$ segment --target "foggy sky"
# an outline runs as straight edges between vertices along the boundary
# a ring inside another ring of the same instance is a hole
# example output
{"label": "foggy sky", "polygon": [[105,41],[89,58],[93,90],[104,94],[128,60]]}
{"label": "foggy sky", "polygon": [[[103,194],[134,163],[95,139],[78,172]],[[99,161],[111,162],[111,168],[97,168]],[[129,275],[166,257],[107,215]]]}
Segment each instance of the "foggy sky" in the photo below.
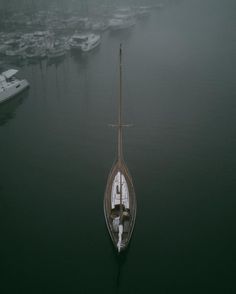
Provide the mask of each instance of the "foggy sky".
{"label": "foggy sky", "polygon": [[23,10],[31,8],[32,9],[44,9],[54,5],[55,6],[59,8],[66,9],[70,9],[75,7],[79,7],[84,5],[89,6],[93,6],[93,7],[101,5],[125,4],[127,5],[148,3],[147,4],[153,3],[157,3],[159,1],[145,0],[125,0],[127,1],[121,0],[36,0],[0,0],[0,9],[7,10],[12,10],[10,11],[18,10],[19,8]]}

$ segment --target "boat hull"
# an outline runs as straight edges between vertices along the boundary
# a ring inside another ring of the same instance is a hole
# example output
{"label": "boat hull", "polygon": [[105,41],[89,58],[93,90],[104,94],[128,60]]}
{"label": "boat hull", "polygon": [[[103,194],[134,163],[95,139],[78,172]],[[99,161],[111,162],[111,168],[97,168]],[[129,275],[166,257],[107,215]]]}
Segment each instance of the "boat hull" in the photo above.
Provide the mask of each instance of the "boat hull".
{"label": "boat hull", "polygon": [[101,41],[101,37],[99,35],[95,35],[93,34],[91,35],[90,36],[90,37],[87,42],[84,42],[81,46],[82,53],[83,52],[88,52],[94,49],[100,45]]}
{"label": "boat hull", "polygon": [[119,19],[117,20],[113,19],[115,20],[110,20],[109,27],[110,30],[112,31],[116,31],[128,29],[134,27],[136,23],[134,19],[124,20],[119,20]]}
{"label": "boat hull", "polygon": [[[113,166],[108,177],[107,184],[104,197],[104,213],[107,227],[112,241],[114,245],[118,252],[123,251],[128,247],[134,228],[135,223],[137,206],[136,197],[133,184],[132,178],[126,165],[124,162],[120,163],[117,161]],[[128,217],[123,223],[123,230],[121,247],[118,249],[119,236],[119,232],[114,229],[114,215],[115,211],[114,206],[112,203],[112,191],[114,183],[116,177],[119,172],[121,173],[127,186],[128,192],[128,210],[127,208]]]}
{"label": "boat hull", "polygon": [[93,44],[92,44],[88,47],[82,46],[81,48],[82,52],[88,52],[96,48],[100,45],[101,41],[99,40],[97,41]]}
{"label": "boat hull", "polygon": [[0,104],[12,98],[23,91],[24,90],[29,87],[29,84],[27,80],[20,80],[20,81],[16,83],[10,87],[6,88],[4,91],[0,92]]}

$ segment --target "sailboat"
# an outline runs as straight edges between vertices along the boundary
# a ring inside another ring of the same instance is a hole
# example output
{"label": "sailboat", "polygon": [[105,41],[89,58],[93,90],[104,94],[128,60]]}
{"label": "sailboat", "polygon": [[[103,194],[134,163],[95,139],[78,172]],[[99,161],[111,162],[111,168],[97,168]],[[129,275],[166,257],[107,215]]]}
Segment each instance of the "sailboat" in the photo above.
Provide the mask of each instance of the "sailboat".
{"label": "sailboat", "polygon": [[137,206],[135,192],[132,178],[124,159],[123,152],[123,127],[128,126],[122,123],[122,46],[120,45],[119,57],[120,81],[120,85],[118,109],[118,123],[113,126],[117,127],[118,132],[117,145],[117,156],[108,177],[104,198],[104,212],[106,223],[110,236],[115,247],[118,252],[124,251],[127,248],[131,238],[135,223]]}

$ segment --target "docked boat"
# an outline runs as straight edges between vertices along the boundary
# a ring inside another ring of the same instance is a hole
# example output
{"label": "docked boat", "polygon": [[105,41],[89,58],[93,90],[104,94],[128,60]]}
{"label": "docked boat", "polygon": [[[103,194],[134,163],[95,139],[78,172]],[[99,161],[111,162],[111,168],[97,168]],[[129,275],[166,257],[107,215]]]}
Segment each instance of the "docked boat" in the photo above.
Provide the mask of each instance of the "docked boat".
{"label": "docked boat", "polygon": [[133,14],[115,14],[112,19],[109,20],[108,25],[109,27],[112,31],[117,30],[127,29],[135,25],[136,22],[135,21]]}
{"label": "docked boat", "polygon": [[77,50],[81,50],[82,44],[88,40],[88,35],[90,34],[82,34],[76,33],[70,38],[69,42],[71,49]]}
{"label": "docked boat", "polygon": [[57,58],[65,56],[66,52],[66,50],[65,46],[61,44],[56,44],[58,45],[54,45],[52,48],[48,49],[48,53],[47,54],[48,58]]}
{"label": "docked boat", "polygon": [[97,21],[93,23],[92,22],[91,28],[93,31],[97,31],[102,32],[108,29],[108,23],[104,21]]}
{"label": "docked boat", "polygon": [[17,74],[18,70],[12,69],[10,69],[0,74],[0,103],[2,103],[7,100],[13,97],[21,92],[28,87],[29,87],[29,85],[28,81],[24,79],[22,80],[17,79],[15,76]]}
{"label": "docked boat", "polygon": [[75,33],[71,38],[69,42],[71,49],[78,50],[85,52],[89,51],[93,49],[99,45],[101,41],[101,36],[96,34],[90,33],[81,34]]}
{"label": "docked boat", "polygon": [[27,48],[27,46],[25,42],[23,42],[19,39],[15,41],[14,40],[6,44],[7,45],[9,45],[9,48],[5,51],[5,55],[10,57],[19,56],[24,56],[25,52]]}
{"label": "docked boat", "polygon": [[46,57],[46,51],[44,47],[40,46],[36,47],[38,46],[30,46],[32,47],[28,47],[25,52],[25,57],[31,59],[41,59],[45,57]]}
{"label": "docked boat", "polygon": [[141,6],[137,8],[136,12],[136,16],[139,18],[145,18],[149,16],[150,16],[150,8],[147,6]]}
{"label": "docked boat", "polygon": [[112,241],[117,251],[120,252],[127,248],[131,238],[135,223],[137,206],[135,193],[132,178],[124,159],[123,154],[123,146],[122,142],[123,140],[122,136],[124,124],[122,122],[122,69],[121,56],[122,52],[120,47],[120,92],[119,99],[118,118],[118,122],[116,126],[118,131],[117,150],[117,157],[108,177],[104,198],[104,214],[108,230]]}
{"label": "docked boat", "polygon": [[87,52],[90,51],[100,45],[101,41],[101,36],[96,34],[89,34],[87,40],[81,45],[81,49],[83,52]]}

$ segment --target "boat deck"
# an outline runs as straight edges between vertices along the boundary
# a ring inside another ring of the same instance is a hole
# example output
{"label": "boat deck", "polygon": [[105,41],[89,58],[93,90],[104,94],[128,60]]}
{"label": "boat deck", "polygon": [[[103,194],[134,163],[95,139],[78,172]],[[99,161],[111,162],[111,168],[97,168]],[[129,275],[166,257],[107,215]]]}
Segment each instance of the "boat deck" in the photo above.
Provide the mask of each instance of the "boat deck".
{"label": "boat deck", "polygon": [[[119,238],[118,233],[119,235],[118,227],[114,227],[114,219],[118,218],[122,218],[123,227],[122,242],[122,249],[125,249],[127,247],[133,231],[136,215],[137,204],[136,203],[136,198],[132,179],[127,167],[124,162],[116,162],[112,168],[108,178],[107,185],[105,193],[104,202],[104,212],[106,221],[109,231],[110,235],[115,247],[117,247],[117,243]],[[125,180],[127,185],[128,195],[129,195],[128,200],[128,204],[127,206],[126,201],[122,202],[122,206],[118,203],[114,206],[112,203],[112,191],[114,187],[114,183],[119,172],[121,173]]]}

